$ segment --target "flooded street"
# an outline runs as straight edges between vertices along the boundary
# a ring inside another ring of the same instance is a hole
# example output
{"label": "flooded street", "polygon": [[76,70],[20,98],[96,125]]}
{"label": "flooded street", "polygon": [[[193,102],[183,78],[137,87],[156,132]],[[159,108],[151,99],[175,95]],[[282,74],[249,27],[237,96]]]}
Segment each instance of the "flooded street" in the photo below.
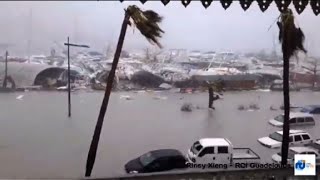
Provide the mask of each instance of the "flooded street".
{"label": "flooded street", "polygon": [[[270,105],[279,108],[283,101],[282,92],[265,92],[251,91],[249,92],[233,92],[225,93],[224,98],[215,102],[216,110],[207,110],[208,98],[207,93],[191,94],[181,94],[168,92],[154,93],[113,93],[110,102],[101,136],[96,162],[92,173],[92,177],[106,177],[120,175],[124,173],[123,167],[126,162],[148,151],[163,148],[172,148],[179,149],[185,154],[194,141],[204,137],[222,137],[229,138],[235,147],[251,147],[266,162],[271,162],[271,155],[281,149],[270,150],[257,143],[257,139],[279,129],[268,124],[268,120],[282,111],[270,111]],[[84,176],[87,155],[103,96],[103,92],[72,92],[72,118],[67,118],[67,92],[25,92],[23,93],[0,94],[0,112],[1,116],[0,127],[0,173],[2,178],[75,178]],[[291,92],[291,104],[296,105],[319,104],[320,93],[312,92]],[[238,106],[242,104],[248,106],[252,103],[259,104],[260,110],[251,112],[238,110]],[[190,112],[180,112],[180,107],[185,101],[201,107]],[[319,117],[315,127],[303,127],[315,138],[320,138]],[[120,98],[121,95],[130,95],[134,100],[125,100]],[[159,95],[168,99],[153,99]]]}

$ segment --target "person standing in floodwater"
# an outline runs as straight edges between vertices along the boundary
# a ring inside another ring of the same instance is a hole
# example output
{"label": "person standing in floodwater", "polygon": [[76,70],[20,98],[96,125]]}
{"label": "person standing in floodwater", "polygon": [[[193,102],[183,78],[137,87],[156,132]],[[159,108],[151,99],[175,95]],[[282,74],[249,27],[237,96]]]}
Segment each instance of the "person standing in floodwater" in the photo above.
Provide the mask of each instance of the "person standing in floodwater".
{"label": "person standing in floodwater", "polygon": [[218,96],[220,95],[216,95],[215,97],[213,90],[213,89],[210,85],[209,87],[209,108],[214,109],[215,109],[213,106],[213,102],[221,97]]}

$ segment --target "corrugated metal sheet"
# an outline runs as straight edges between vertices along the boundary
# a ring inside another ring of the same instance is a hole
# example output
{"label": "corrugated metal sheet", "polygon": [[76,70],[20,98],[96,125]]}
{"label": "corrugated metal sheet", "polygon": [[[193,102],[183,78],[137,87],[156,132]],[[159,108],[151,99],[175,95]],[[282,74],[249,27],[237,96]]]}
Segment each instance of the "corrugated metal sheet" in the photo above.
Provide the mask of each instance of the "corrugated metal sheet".
{"label": "corrugated metal sheet", "polygon": [[[33,86],[34,84],[35,79],[38,74],[44,70],[51,68],[58,68],[53,66],[38,64],[21,63],[13,62],[9,62],[8,65],[8,76],[11,76],[15,82],[16,83],[16,87],[20,87]],[[3,79],[5,74],[5,63],[0,63],[0,79]]]}

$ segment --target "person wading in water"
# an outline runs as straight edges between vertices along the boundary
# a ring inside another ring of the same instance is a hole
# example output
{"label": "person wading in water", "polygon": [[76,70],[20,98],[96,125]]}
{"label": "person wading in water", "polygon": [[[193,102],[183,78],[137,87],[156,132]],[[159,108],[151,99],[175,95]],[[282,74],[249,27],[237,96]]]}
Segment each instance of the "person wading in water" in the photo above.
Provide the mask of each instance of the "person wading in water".
{"label": "person wading in water", "polygon": [[220,96],[218,95],[214,95],[213,89],[210,85],[209,90],[209,108],[214,109],[215,109],[213,106],[213,102],[218,99],[220,99]]}
{"label": "person wading in water", "polygon": [[[213,102],[219,99],[220,99],[220,97],[217,93],[217,95],[214,94],[214,91],[212,85],[211,86],[209,82],[207,82],[208,86],[209,98],[209,108],[214,109],[216,109],[213,106]],[[219,92],[220,90],[223,91],[225,90],[223,88],[224,84],[222,80],[221,79],[218,84],[215,85]]]}

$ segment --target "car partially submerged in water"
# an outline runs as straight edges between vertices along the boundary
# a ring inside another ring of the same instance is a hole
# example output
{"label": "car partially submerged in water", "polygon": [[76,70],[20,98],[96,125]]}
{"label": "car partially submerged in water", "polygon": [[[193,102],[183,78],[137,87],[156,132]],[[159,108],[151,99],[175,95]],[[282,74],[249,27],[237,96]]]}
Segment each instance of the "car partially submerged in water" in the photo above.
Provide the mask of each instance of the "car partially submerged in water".
{"label": "car partially submerged in water", "polygon": [[[301,130],[290,130],[289,133],[289,146],[299,146],[312,143],[313,141],[310,134],[308,132]],[[270,134],[269,136],[260,138],[258,140],[259,143],[266,147],[271,148],[277,148],[281,147],[282,143],[283,133],[283,131],[277,131],[275,132]]]}
{"label": "car partially submerged in water", "polygon": [[143,173],[154,172],[169,171],[167,170],[186,168],[186,160],[182,153],[180,151],[173,149],[159,149],[161,150],[156,150],[146,153],[139,157],[128,162],[125,166],[125,171],[128,173]]}
{"label": "car partially submerged in water", "polygon": [[[314,154],[316,157],[316,164],[319,165],[320,163],[320,155],[318,151],[318,150],[315,149],[310,147],[290,147],[288,152],[288,156],[287,163],[291,165],[295,164],[294,163],[294,155],[297,154]],[[281,152],[280,152],[273,155],[272,154],[272,158],[273,162],[277,163],[281,163],[282,159]]]}
{"label": "car partially submerged in water", "polygon": [[305,145],[306,146],[311,148],[317,151],[318,151],[319,155],[320,153],[320,139],[318,139],[310,143]]}
{"label": "car partially submerged in water", "polygon": [[[315,121],[313,117],[313,115],[307,113],[297,112],[290,112],[289,122],[290,126],[296,126],[311,125],[315,125]],[[284,114],[281,114],[270,120],[269,119],[269,124],[270,124],[277,127],[281,127],[283,126],[284,118]]]}
{"label": "car partially submerged in water", "polygon": [[313,114],[316,115],[320,115],[320,105],[310,105],[302,107],[302,110],[301,108],[300,112],[305,113]]}

